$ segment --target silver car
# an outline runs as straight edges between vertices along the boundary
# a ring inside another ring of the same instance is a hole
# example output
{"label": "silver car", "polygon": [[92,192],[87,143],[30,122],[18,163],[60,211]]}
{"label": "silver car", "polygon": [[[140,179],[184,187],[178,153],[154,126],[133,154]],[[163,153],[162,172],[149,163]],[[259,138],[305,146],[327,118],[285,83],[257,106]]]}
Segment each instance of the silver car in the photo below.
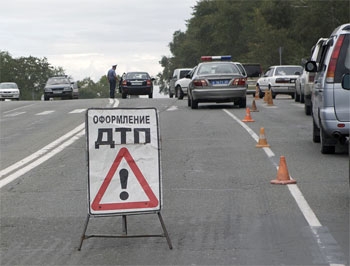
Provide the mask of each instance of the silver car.
{"label": "silver car", "polygon": [[313,142],[321,142],[321,153],[326,154],[334,153],[336,144],[345,144],[349,137],[350,127],[350,91],[342,88],[342,84],[344,84],[344,79],[350,72],[350,24],[344,24],[335,29],[328,40],[323,43],[324,51],[319,62],[313,61],[306,62],[305,68],[307,71],[316,72],[314,84],[311,97],[312,103],[313,131]]}
{"label": "silver car", "polygon": [[[246,108],[246,77],[241,72],[235,63],[230,61],[231,57],[229,56],[214,56],[216,57],[207,56],[202,58],[202,61],[206,61],[197,65],[191,77],[191,82],[189,83],[188,94],[188,105],[193,109],[197,109],[199,103],[206,102],[215,102],[219,103],[226,102],[232,102],[242,108]],[[213,61],[215,60],[222,60],[220,61]]]}
{"label": "silver car", "polygon": [[1,83],[0,84],[0,100],[11,99],[19,100],[20,96],[20,91],[16,83],[12,82],[3,82]]}

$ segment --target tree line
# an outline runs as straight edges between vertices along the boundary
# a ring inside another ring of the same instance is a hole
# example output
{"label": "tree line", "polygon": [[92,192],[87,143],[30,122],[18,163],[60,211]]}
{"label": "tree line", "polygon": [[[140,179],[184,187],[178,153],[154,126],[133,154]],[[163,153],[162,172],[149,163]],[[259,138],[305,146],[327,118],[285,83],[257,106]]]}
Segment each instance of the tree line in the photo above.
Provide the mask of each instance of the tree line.
{"label": "tree line", "polygon": [[[13,58],[7,51],[0,51],[0,82],[16,82],[21,92],[20,98],[23,100],[40,100],[43,94],[43,89],[48,78],[53,76],[66,75],[65,70],[61,67],[56,67],[51,65],[46,58],[37,58],[32,56],[26,57]],[[94,82],[91,78],[87,77],[80,81],[78,81],[79,91],[79,98],[95,98],[99,97],[104,98],[109,98],[109,84],[106,76],[102,76],[98,82]]]}
{"label": "tree line", "polygon": [[[276,64],[301,64],[301,60],[310,56],[312,47],[320,37],[328,37],[336,27],[350,21],[349,13],[350,5],[349,0],[198,0],[193,9],[191,18],[186,21],[186,31],[177,30],[173,33],[172,40],[169,44],[170,56],[162,56],[159,62],[164,70],[156,76],[161,89],[166,89],[174,69],[183,67],[190,68],[198,64],[202,55],[231,55],[234,61],[238,61],[242,63],[260,63],[263,69]],[[16,82],[21,90],[21,99],[30,100],[39,100],[43,92],[44,85],[49,77],[57,75],[66,75],[65,70],[61,67],[54,67],[45,58],[27,57],[13,58],[8,52],[0,50],[0,82],[11,81]],[[78,82],[80,98],[109,97],[109,86],[106,76],[102,76],[99,81],[95,82],[88,77]]]}
{"label": "tree line", "polygon": [[312,47],[320,37],[329,37],[333,30],[338,26],[345,23],[349,23],[350,19],[349,15],[350,5],[349,0],[268,0],[202,0],[197,2],[193,9],[192,17],[187,22],[187,28],[185,32],[178,30],[173,33],[173,38],[169,45],[171,56],[163,56],[159,62],[163,68],[163,72],[158,75],[163,82],[162,86],[166,87],[166,82],[170,80],[174,69],[186,67],[193,67],[198,64],[202,55],[232,55],[233,61],[238,61],[244,63],[260,63],[264,70],[271,65],[288,64],[301,64],[301,59],[310,57]]}

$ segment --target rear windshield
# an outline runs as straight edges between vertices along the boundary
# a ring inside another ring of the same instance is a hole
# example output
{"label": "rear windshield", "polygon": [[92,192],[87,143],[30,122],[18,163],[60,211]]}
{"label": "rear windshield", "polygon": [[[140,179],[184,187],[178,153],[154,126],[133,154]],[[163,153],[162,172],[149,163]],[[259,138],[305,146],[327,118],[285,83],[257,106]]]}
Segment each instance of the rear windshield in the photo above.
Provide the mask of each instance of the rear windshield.
{"label": "rear windshield", "polygon": [[296,73],[298,72],[300,76],[300,73],[302,73],[303,69],[303,68],[301,66],[299,67],[276,67],[275,74],[275,76],[293,75],[297,75]]}
{"label": "rear windshield", "polygon": [[243,64],[244,67],[246,71],[248,77],[260,77],[261,73],[262,73],[261,66],[258,64],[255,65],[251,64]]}
{"label": "rear windshield", "polygon": [[131,73],[127,73],[126,78],[127,79],[149,79],[149,75],[145,72],[129,72]]}
{"label": "rear windshield", "polygon": [[70,84],[69,80],[66,78],[61,78],[57,77],[59,78],[51,78],[47,81],[47,85],[51,85],[66,84]]}
{"label": "rear windshield", "polygon": [[200,75],[211,74],[240,74],[240,72],[238,68],[235,64],[231,63],[220,63],[212,62],[210,63],[205,63],[200,66],[198,70],[198,74]]}

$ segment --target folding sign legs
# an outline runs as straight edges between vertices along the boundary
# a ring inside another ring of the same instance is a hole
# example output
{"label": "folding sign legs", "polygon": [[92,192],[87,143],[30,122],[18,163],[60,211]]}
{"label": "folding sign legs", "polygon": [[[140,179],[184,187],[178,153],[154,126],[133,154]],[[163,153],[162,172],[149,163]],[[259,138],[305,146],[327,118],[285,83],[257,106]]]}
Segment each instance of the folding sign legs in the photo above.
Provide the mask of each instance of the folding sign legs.
{"label": "folding sign legs", "polygon": [[155,235],[128,235],[127,224],[127,217],[126,215],[122,215],[122,228],[123,234],[121,235],[86,235],[86,233],[90,217],[90,214],[87,215],[87,218],[84,225],[83,233],[81,237],[80,244],[78,248],[78,251],[80,251],[84,240],[90,238],[94,237],[107,238],[127,238],[148,237],[165,237],[167,241],[170,250],[171,249],[173,248],[169,235],[166,229],[165,224],[162,217],[160,212],[157,212],[158,217],[163,231],[163,234]]}

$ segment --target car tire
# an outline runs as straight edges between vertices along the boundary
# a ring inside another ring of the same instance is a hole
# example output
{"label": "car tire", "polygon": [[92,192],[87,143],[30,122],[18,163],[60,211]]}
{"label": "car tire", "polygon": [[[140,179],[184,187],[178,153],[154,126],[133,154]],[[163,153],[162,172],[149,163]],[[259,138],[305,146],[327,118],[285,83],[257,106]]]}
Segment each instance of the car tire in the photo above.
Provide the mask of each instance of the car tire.
{"label": "car tire", "polygon": [[305,103],[305,98],[303,93],[301,93],[300,98],[300,103]]}
{"label": "car tire", "polygon": [[153,93],[151,93],[147,96],[150,98],[153,98]]}
{"label": "car tire", "polygon": [[236,101],[234,101],[234,105],[238,105],[240,109],[241,108],[246,108],[246,97],[241,97],[243,98],[240,98]]}
{"label": "car tire", "polygon": [[127,98],[127,94],[126,93],[122,93],[122,99],[126,99]]}
{"label": "car tire", "polygon": [[305,114],[307,115],[311,115],[311,106],[306,104],[304,106]]}
{"label": "car tire", "polygon": [[198,109],[198,101],[196,100],[191,100],[191,109]]}
{"label": "car tire", "polygon": [[297,92],[296,90],[295,94],[295,98],[294,96],[295,102],[300,102],[300,96]]}
{"label": "car tire", "polygon": [[184,98],[184,94],[181,88],[182,87],[178,87],[178,99],[182,100]]}
{"label": "car tire", "polygon": [[191,105],[191,100],[189,96],[188,97],[187,99],[188,107],[192,106]]}
{"label": "car tire", "polygon": [[313,118],[313,142],[316,143],[320,143],[320,130],[317,126]]}
{"label": "car tire", "polygon": [[170,91],[170,88],[169,90],[169,98],[173,98],[174,94]]}
{"label": "car tire", "polygon": [[334,154],[335,152],[335,145],[326,145],[327,141],[329,138],[322,128],[321,126],[320,131],[321,148],[321,153],[324,154]]}
{"label": "car tire", "polygon": [[44,101],[48,101],[49,99],[50,98],[46,95],[44,95]]}

